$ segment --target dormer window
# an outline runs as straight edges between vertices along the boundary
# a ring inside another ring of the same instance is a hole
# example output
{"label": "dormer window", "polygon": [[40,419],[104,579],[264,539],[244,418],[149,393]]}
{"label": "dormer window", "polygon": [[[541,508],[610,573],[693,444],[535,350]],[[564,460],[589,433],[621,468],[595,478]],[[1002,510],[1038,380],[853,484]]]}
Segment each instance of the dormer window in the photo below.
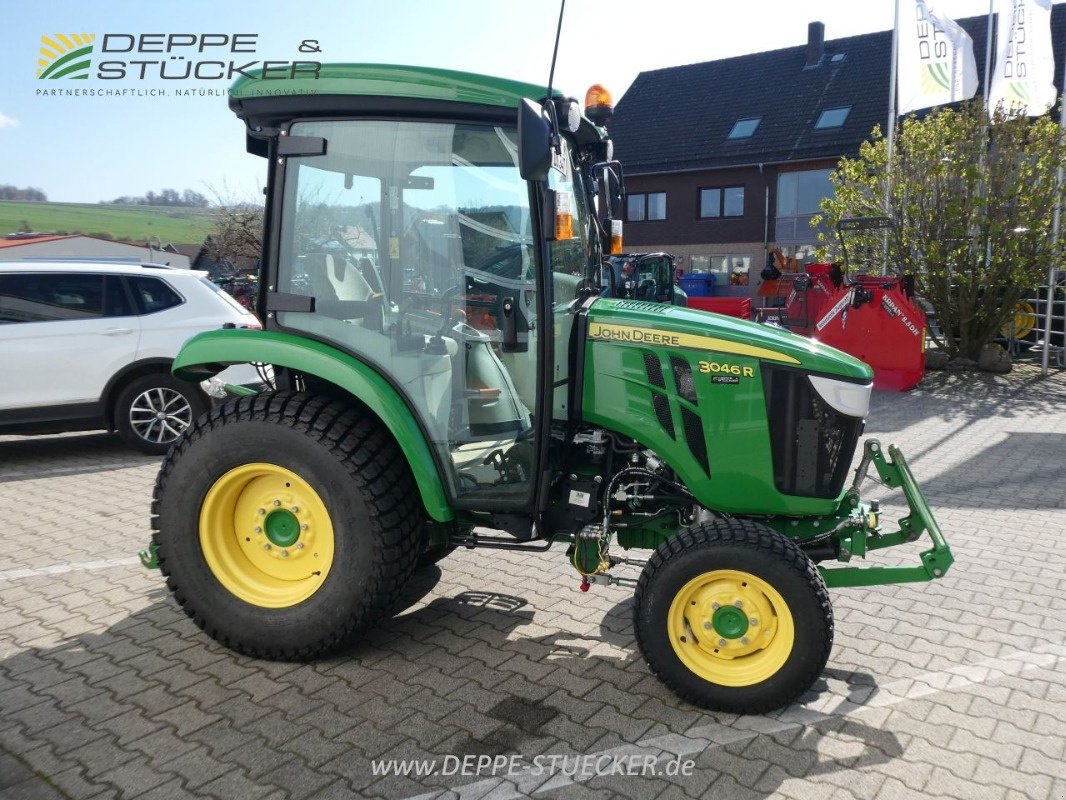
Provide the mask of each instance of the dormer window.
{"label": "dormer window", "polygon": [[851,106],[832,108],[822,111],[814,125],[815,130],[838,128],[843,126],[850,113]]}
{"label": "dormer window", "polygon": [[727,137],[729,140],[750,138],[755,132],[761,121],[761,117],[737,119]]}

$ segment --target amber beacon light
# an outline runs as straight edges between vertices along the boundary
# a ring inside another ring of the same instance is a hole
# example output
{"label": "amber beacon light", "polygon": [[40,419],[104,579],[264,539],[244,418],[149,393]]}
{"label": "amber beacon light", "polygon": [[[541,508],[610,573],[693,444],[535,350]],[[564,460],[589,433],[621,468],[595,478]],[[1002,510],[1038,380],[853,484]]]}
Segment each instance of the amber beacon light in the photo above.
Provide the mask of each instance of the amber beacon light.
{"label": "amber beacon light", "polygon": [[596,124],[601,126],[609,120],[613,113],[613,102],[610,92],[600,84],[594,84],[586,91],[585,102],[585,115]]}

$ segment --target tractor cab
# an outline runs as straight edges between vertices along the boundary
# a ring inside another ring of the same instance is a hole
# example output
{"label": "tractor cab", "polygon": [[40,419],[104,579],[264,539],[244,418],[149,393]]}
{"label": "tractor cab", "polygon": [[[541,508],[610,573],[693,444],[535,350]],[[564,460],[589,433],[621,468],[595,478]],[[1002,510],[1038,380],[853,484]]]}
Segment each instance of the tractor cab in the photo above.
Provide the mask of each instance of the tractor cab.
{"label": "tractor cab", "polygon": [[[230,104],[249,126],[249,150],[267,157],[270,164],[267,237],[260,304],[267,330],[299,335],[336,348],[373,368],[405,399],[430,445],[453,502],[474,509],[531,510],[539,461],[538,446],[554,420],[566,420],[571,385],[568,358],[574,307],[599,291],[599,262],[610,232],[609,210],[621,206],[620,169],[606,160],[610,145],[603,130],[583,115],[576,101],[557,95],[543,104],[526,100],[525,117],[516,120],[515,109],[524,97],[544,98],[545,89],[501,80],[476,82],[468,76],[436,70],[389,71],[369,65],[332,66],[327,86],[337,93],[323,96],[260,95],[266,81],[251,80],[235,85]],[[386,102],[375,95],[388,82],[388,93],[407,92]],[[532,535],[531,520],[522,533]]]}

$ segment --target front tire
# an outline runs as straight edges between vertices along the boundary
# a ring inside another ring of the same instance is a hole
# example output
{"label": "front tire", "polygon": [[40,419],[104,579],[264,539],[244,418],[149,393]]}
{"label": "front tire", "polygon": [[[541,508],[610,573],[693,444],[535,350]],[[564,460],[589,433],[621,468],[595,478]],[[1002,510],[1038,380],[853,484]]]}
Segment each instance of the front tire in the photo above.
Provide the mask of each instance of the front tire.
{"label": "front tire", "polygon": [[643,570],[635,596],[634,625],[638,644],[653,672],[680,697],[703,708],[741,714],[763,713],[790,704],[810,688],[827,663],[833,640],[833,614],[826,587],[816,568],[795,543],[764,526],[745,520],[726,519],[694,525],[662,543]]}
{"label": "front tire", "polygon": [[417,490],[403,454],[375,416],[346,402],[290,392],[263,394],[226,403],[200,418],[165,458],[157,480],[152,521],[160,566],[174,597],[196,624],[221,644],[251,656],[282,660],[305,660],[341,647],[389,611],[413,571],[417,554],[424,546]]}

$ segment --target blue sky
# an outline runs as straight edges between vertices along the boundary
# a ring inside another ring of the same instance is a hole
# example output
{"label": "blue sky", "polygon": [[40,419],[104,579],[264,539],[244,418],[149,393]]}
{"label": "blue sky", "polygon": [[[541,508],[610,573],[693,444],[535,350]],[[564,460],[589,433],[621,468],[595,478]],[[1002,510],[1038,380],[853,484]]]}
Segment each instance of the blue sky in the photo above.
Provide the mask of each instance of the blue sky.
{"label": "blue sky", "polygon": [[[35,69],[41,34],[97,33],[97,48],[103,33],[257,33],[256,58],[403,63],[468,70],[541,83],[547,78],[558,11],[557,2],[360,0],[222,2],[218,0],[156,0],[150,3],[127,0],[58,0],[17,6],[9,0],[0,39],[0,183],[40,187],[55,201],[92,202],[169,187],[241,199],[254,196],[262,183],[264,162],[244,153],[243,126],[229,111],[224,97],[48,97],[35,94],[41,88],[154,88],[176,85],[159,81],[36,80]],[[568,0],[555,84],[580,99],[589,83],[602,82],[619,98],[640,71],[805,43],[807,22],[825,21],[827,39],[892,27],[892,0],[749,0],[740,4],[712,0],[656,0],[652,3]],[[955,18],[987,13],[988,0],[942,0],[935,5]],[[322,53],[302,56],[297,48],[304,39],[317,39]],[[224,89],[224,81],[190,81],[179,84],[191,88]]]}

